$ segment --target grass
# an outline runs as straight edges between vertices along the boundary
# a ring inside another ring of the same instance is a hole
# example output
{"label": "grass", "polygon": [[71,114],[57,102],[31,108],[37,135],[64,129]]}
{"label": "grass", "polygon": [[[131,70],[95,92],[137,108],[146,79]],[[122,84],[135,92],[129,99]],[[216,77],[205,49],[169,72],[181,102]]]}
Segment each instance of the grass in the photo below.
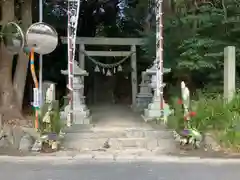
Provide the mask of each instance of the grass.
{"label": "grass", "polygon": [[[197,128],[201,133],[209,132],[213,133],[216,138],[221,145],[226,148],[239,149],[240,145],[240,93],[238,92],[230,103],[225,103],[222,96],[207,96],[203,95],[199,96],[198,100],[192,101],[191,104],[191,109],[196,112],[196,116],[191,119],[191,123],[193,127]],[[181,105],[177,104],[177,100],[176,97],[173,101],[174,115],[171,115],[168,119],[168,124],[169,128],[177,130],[177,131],[183,128],[184,123],[183,116],[183,110]]]}

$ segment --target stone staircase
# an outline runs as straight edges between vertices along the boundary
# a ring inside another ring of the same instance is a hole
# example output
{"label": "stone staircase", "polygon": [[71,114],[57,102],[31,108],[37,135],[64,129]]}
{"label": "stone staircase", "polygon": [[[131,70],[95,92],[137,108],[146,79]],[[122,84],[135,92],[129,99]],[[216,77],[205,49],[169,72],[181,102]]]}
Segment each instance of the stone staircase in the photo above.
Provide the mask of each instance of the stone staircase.
{"label": "stone staircase", "polygon": [[69,128],[65,130],[66,134],[63,146],[66,150],[85,151],[112,151],[110,152],[117,151],[115,152],[124,151],[130,151],[134,152],[145,151],[149,151],[153,152],[157,151],[161,153],[167,153],[172,152],[175,148],[175,144],[171,132],[165,129],[164,127],[156,129],[147,127],[138,127],[134,128],[118,127],[95,127],[88,125],[85,126],[81,125],[74,125],[74,127]]}

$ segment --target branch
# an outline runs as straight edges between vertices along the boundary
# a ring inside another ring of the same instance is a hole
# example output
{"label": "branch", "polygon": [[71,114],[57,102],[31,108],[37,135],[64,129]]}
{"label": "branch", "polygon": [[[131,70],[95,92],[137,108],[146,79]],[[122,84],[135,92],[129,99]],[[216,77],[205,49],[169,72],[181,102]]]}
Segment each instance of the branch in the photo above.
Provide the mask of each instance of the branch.
{"label": "branch", "polygon": [[225,5],[225,1],[224,0],[220,1],[222,2],[222,5],[224,13],[224,19],[227,20],[227,10]]}

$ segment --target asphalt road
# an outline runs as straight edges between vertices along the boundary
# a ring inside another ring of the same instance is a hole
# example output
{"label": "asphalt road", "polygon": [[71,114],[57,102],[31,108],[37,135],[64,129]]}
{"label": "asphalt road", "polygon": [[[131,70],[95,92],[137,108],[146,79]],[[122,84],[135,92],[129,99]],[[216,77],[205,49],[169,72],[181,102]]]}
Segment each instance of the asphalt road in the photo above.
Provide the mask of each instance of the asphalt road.
{"label": "asphalt road", "polygon": [[194,163],[188,162],[139,162],[102,162],[97,161],[93,162],[77,160],[78,161],[71,161],[65,160],[60,162],[51,160],[47,161],[25,162],[5,162],[0,160],[0,171],[1,179],[12,180],[83,180],[184,180],[188,179],[201,180],[205,179],[208,180],[235,180],[240,178],[240,162],[236,163],[227,162],[227,160],[221,163],[193,162]]}

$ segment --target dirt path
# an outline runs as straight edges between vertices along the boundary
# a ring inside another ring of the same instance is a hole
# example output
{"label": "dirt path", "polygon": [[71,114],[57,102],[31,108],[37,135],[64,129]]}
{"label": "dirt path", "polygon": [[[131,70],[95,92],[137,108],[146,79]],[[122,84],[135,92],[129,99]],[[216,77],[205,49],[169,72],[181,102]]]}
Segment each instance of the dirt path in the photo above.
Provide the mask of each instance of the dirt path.
{"label": "dirt path", "polygon": [[132,112],[133,111],[129,108],[131,107],[120,105],[103,105],[101,106],[96,106],[90,107],[92,113],[93,119],[93,123],[98,127],[113,127],[132,128],[150,128],[150,126],[145,123],[139,115],[139,114]]}

